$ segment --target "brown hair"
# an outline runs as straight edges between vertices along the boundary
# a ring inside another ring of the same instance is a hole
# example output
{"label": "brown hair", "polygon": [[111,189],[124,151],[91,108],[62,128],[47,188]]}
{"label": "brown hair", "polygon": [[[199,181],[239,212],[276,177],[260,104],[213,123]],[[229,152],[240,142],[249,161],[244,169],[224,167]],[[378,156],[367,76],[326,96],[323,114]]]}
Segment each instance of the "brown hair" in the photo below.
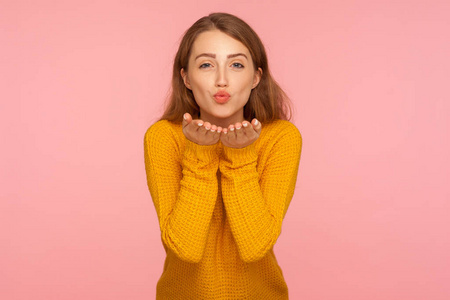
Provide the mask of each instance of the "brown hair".
{"label": "brown hair", "polygon": [[194,116],[199,116],[199,107],[194,98],[192,91],[185,87],[180,71],[183,67],[185,71],[187,71],[191,48],[197,36],[203,32],[213,30],[218,30],[229,35],[239,41],[247,47],[251,55],[255,69],[262,68],[262,74],[260,82],[251,92],[249,100],[244,107],[244,118],[249,121],[256,117],[260,122],[265,123],[280,119],[289,120],[292,114],[289,98],[272,77],[269,70],[267,56],[263,45],[259,37],[249,25],[237,17],[233,15],[225,13],[213,13],[196,21],[185,33],[182,39],[177,53],[175,57],[173,68],[171,96],[161,120],[168,120],[174,122],[181,122],[183,114],[187,112]]}

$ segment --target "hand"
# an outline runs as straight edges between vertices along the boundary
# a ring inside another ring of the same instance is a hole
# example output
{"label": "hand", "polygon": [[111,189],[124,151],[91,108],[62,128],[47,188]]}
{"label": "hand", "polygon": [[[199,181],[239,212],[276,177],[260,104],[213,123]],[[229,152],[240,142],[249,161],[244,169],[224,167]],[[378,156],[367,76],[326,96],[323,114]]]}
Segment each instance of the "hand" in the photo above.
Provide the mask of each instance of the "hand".
{"label": "hand", "polygon": [[185,113],[183,116],[182,129],[183,127],[183,133],[187,139],[197,144],[202,145],[211,145],[216,144],[219,140],[220,135],[222,131],[222,127],[217,127],[216,125],[212,125],[208,122],[204,122],[201,120],[193,120],[191,115],[189,113]]}
{"label": "hand", "polygon": [[247,121],[239,122],[226,128],[224,128],[222,134],[220,135],[220,139],[223,145],[228,147],[235,148],[243,148],[251,144],[258,139],[262,128],[261,123],[257,119],[253,119],[251,123]]}

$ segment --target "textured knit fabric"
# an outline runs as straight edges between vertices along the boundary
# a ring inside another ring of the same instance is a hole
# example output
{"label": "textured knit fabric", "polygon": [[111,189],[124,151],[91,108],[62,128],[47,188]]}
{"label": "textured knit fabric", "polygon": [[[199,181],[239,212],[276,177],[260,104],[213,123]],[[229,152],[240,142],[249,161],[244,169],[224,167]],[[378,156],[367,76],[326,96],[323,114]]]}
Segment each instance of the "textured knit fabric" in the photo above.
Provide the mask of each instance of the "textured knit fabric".
{"label": "textured knit fabric", "polygon": [[281,231],[282,222],[293,195],[298,171],[302,141],[300,133],[292,123],[279,120],[263,126],[260,136],[252,145],[239,149],[226,147],[219,143],[206,146],[195,144],[184,137],[181,125],[159,120],[147,130],[144,140],[145,160],[148,186],[157,212],[163,245],[167,254],[162,275],[158,281],[156,299],[288,299],[288,289],[272,249]]}

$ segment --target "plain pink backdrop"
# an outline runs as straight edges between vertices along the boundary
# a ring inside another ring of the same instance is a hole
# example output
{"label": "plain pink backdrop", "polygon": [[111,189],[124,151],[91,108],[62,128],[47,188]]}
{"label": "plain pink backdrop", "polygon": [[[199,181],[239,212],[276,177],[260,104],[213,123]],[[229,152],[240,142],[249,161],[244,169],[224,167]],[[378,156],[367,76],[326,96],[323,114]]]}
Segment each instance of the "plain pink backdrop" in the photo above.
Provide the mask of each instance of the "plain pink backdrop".
{"label": "plain pink backdrop", "polygon": [[153,299],[165,256],[155,211],[146,184],[143,151],[144,132],[160,116],[169,85],[172,60],[182,33],[197,19],[213,11],[226,11],[240,16],[253,27],[265,43],[274,77],[292,98],[296,112],[294,122],[303,134],[303,150],[296,192],[286,217],[275,251],[290,290],[291,299],[438,300],[450,299],[450,209],[449,198],[450,6],[450,1],[356,1],[271,1],[267,0],[187,1],[104,1],[0,1],[0,84],[1,180],[0,199],[0,298],[6,300]]}

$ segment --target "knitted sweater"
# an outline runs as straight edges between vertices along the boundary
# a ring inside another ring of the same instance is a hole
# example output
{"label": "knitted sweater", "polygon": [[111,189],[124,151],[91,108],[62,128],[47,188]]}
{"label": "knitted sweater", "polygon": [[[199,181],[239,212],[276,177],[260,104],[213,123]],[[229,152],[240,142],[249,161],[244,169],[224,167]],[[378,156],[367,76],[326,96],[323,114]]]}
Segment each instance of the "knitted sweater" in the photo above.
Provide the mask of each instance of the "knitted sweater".
{"label": "knitted sweater", "polygon": [[158,121],[147,130],[144,140],[145,162],[148,186],[158,215],[162,242],[167,254],[162,275],[158,281],[156,299],[271,299],[288,299],[288,290],[281,270],[274,255],[273,247],[281,231],[282,222],[294,192],[299,164],[302,141],[300,133],[294,125],[287,121],[278,120],[263,126],[260,136],[252,145],[239,149],[223,146],[220,142],[214,145],[199,145],[187,140],[182,132],[181,124],[176,124],[166,121]]}

